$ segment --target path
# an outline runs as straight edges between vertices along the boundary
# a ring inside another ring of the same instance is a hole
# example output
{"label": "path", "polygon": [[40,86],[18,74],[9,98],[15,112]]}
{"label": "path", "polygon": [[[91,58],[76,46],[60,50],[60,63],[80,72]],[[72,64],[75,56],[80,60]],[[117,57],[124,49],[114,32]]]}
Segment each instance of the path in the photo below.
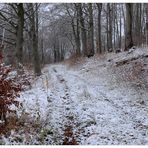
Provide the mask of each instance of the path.
{"label": "path", "polygon": [[[47,65],[43,70],[43,74],[33,83],[32,88],[33,89],[22,92],[20,99],[22,99],[25,111],[28,112],[32,119],[40,123],[41,127],[36,134],[32,130],[32,134],[29,135],[33,138],[28,138],[27,143],[32,144],[36,143],[41,144],[75,145],[80,144],[119,144],[148,144],[148,120],[147,116],[148,108],[148,99],[147,101],[148,92],[138,91],[122,81],[121,83],[117,81],[117,75],[114,75],[111,70],[112,68],[107,57],[97,58],[93,57],[88,59],[87,59],[77,67],[73,67],[69,68],[68,65],[63,63]],[[118,60],[125,57],[127,53],[120,53],[119,55],[108,55],[111,58],[115,59],[116,56]],[[25,140],[26,136],[19,133],[18,135],[23,137]],[[8,139],[6,139],[6,143],[11,144]],[[132,57],[134,55],[128,55]]]}
{"label": "path", "polygon": [[[55,96],[61,98],[61,104],[59,100],[58,104],[60,106],[54,108],[55,101],[52,101],[53,105],[54,115],[52,117],[54,118],[53,122],[61,126],[61,137],[64,137],[60,144],[122,144],[131,144],[137,142],[138,144],[142,143],[143,144],[148,142],[145,136],[147,134],[146,130],[147,126],[144,126],[144,121],[147,121],[146,117],[147,107],[145,109],[137,107],[136,105],[132,107],[130,100],[128,100],[129,94],[125,97],[123,92],[118,88],[112,89],[106,85],[110,82],[106,79],[107,69],[102,67],[98,74],[104,73],[104,75],[100,76],[94,84],[93,81],[93,71],[96,75],[95,70],[88,72],[92,78],[88,79],[88,77],[79,73],[83,71],[76,72],[78,71],[68,70],[66,66],[62,65],[57,65],[52,68],[54,73],[50,74],[54,77],[56,76],[56,89],[53,90]],[[58,112],[59,117],[57,120],[54,112]],[[143,119],[139,119],[139,115],[143,115]],[[139,111],[143,114],[135,114]],[[57,109],[61,107],[61,111]]]}

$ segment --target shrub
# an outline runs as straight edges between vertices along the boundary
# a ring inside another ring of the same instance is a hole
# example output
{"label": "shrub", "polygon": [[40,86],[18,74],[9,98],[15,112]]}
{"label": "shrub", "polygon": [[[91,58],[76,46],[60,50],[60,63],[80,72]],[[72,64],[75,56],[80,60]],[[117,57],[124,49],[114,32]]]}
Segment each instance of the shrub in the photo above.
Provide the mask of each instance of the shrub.
{"label": "shrub", "polygon": [[6,124],[7,122],[7,113],[13,112],[17,112],[15,110],[10,107],[13,105],[17,107],[19,106],[19,102],[15,99],[19,96],[19,92],[21,91],[21,85],[16,82],[11,78],[9,76],[10,71],[11,73],[11,68],[6,66],[5,67],[3,63],[2,62],[2,54],[0,53],[1,57],[0,55],[0,120],[3,120]]}

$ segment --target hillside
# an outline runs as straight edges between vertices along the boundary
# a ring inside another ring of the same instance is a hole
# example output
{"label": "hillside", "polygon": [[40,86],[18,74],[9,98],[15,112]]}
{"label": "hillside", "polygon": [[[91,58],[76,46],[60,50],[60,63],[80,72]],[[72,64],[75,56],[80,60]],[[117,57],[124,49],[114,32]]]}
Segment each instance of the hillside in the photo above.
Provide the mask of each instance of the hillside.
{"label": "hillside", "polygon": [[137,48],[136,49],[132,49],[127,52],[115,53],[109,53],[88,58],[73,59],[73,62],[69,59],[62,63],[46,65],[42,70],[42,75],[33,81],[30,89],[24,91],[18,99],[24,105],[16,111],[19,118],[17,122],[16,128],[12,128],[12,130],[2,136],[0,140],[2,144],[79,144],[131,144],[148,144],[148,137],[147,133],[148,125],[148,120],[147,116],[148,110],[148,48]]}

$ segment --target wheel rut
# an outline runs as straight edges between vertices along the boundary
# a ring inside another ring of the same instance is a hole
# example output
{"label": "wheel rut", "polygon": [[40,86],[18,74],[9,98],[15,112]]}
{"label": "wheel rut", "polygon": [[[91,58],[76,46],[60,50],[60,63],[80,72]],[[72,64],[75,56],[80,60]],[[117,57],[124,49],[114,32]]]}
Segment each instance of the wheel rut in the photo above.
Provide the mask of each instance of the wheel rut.
{"label": "wheel rut", "polygon": [[70,96],[70,91],[66,83],[66,81],[62,75],[57,73],[59,72],[56,70],[54,68],[54,71],[56,71],[56,76],[58,81],[61,85],[62,87],[64,92],[64,96],[62,97],[61,97],[63,104],[64,109],[63,114],[63,133],[64,133],[62,138],[63,140],[62,146],[63,145],[78,145],[78,143],[76,139],[76,131],[74,129],[76,120],[75,117],[76,117],[74,113],[73,112],[74,107],[73,105],[73,101],[71,97]]}

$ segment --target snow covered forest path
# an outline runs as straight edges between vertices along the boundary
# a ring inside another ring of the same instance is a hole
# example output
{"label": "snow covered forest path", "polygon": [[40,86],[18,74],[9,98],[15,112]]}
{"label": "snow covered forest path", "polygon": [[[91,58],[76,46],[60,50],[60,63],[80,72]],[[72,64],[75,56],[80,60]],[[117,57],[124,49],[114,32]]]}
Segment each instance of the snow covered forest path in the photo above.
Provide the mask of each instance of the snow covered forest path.
{"label": "snow covered forest path", "polygon": [[[32,139],[29,143],[32,144],[63,144],[67,145],[69,144],[73,145],[82,144],[148,144],[148,120],[147,116],[148,108],[148,102],[147,98],[148,94],[148,85],[146,80],[147,78],[147,67],[148,59],[146,58],[147,54],[146,49],[142,52],[138,52],[132,55],[126,53],[122,53],[118,55],[115,54],[107,56],[87,58],[76,62],[73,66],[69,66],[66,62],[58,64],[48,65],[43,69],[43,75],[34,82],[31,89],[22,93],[20,98],[24,105],[25,110],[37,122],[41,123],[41,127],[37,134],[33,134]],[[122,69],[132,72],[128,68],[134,63],[124,64],[122,68],[114,66],[117,62],[134,57],[139,57],[144,54],[144,58],[137,58],[135,62],[139,62],[143,63],[146,70],[144,75],[138,79],[135,87],[135,77],[133,82],[120,80],[120,76],[125,74],[123,73],[115,74]],[[122,60],[121,57],[125,57]],[[32,119],[28,119],[28,121]]]}
{"label": "snow covered forest path", "polygon": [[[54,124],[57,112],[58,112],[62,115],[57,119],[56,123],[60,123],[60,119],[62,119],[61,126],[62,124],[64,130],[59,133],[68,132],[61,134],[61,138],[67,136],[65,144],[130,144],[143,144],[147,143],[147,132],[146,130],[148,127],[147,113],[148,109],[146,104],[141,105],[141,101],[145,101],[147,94],[145,93],[136,92],[128,87],[122,86],[115,82],[110,70],[108,70],[107,65],[104,60],[96,61],[94,59],[86,61],[87,64],[77,70],[69,69],[64,65],[59,65],[53,66],[52,70],[56,73],[54,75],[57,79],[56,86],[53,91],[55,96],[59,93],[59,98],[61,98],[61,107],[55,107],[54,112]],[[140,101],[138,97],[144,97]],[[57,108],[61,108],[61,110],[57,111]],[[56,100],[56,98],[52,98],[52,100]],[[58,106],[60,101],[58,99]],[[68,129],[64,127],[70,127]],[[55,104],[53,102],[53,107]]]}

